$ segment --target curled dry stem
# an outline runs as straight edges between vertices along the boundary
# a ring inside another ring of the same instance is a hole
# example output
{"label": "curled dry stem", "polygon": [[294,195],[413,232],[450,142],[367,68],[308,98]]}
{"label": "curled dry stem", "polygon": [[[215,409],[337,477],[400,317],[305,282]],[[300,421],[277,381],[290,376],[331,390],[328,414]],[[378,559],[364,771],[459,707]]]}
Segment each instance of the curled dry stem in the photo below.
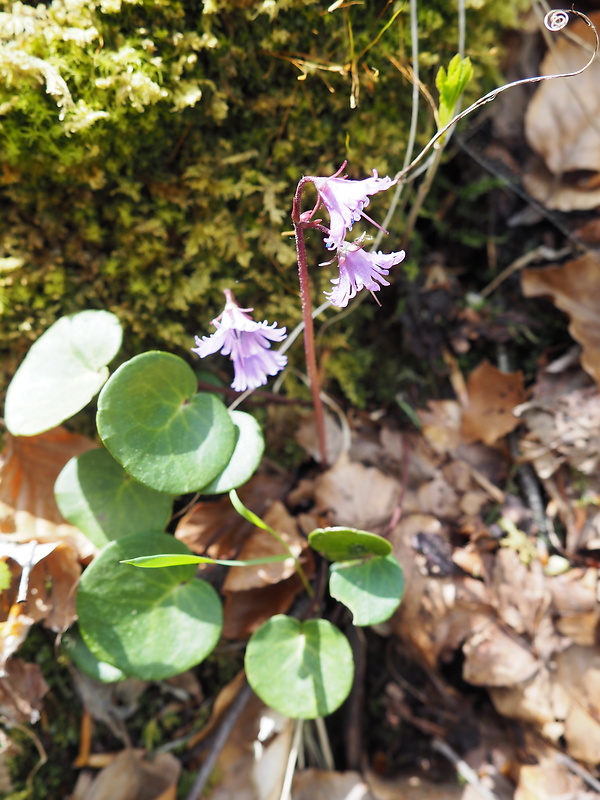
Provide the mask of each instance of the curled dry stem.
{"label": "curled dry stem", "polygon": [[414,160],[395,175],[395,180],[401,181],[406,180],[407,176],[422,159],[455,124],[479,108],[496,99],[499,94],[509,89],[522,85],[560,78],[574,77],[581,74],[592,65],[600,48],[600,38],[596,27],[588,16],[572,7],[571,9],[556,9],[548,13],[544,19],[544,24],[549,31],[556,32],[561,30],[568,24],[570,15],[574,15],[582,19],[592,29],[595,39],[593,52],[585,65],[575,71],[536,76],[513,81],[491,91],[458,114],[446,125],[437,132]]}

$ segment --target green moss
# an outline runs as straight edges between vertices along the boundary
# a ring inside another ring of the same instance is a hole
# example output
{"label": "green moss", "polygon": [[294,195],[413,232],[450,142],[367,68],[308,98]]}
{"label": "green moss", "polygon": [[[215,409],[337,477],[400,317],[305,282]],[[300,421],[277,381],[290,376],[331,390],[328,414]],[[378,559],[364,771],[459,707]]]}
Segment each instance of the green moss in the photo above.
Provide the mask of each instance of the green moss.
{"label": "green moss", "polygon": [[[410,47],[407,5],[381,2],[324,13],[322,3],[293,0],[282,2],[124,0],[56,1],[41,5],[16,5],[0,21],[0,138],[4,164],[0,173],[2,256],[22,259],[23,266],[0,278],[0,337],[5,378],[13,372],[30,343],[60,315],[85,308],[107,308],[117,313],[126,326],[128,353],[155,346],[183,353],[221,308],[223,287],[232,287],[240,301],[256,307],[258,315],[292,326],[300,318],[293,244],[287,235],[291,198],[300,175],[332,173],[348,157],[350,176],[364,176],[373,168],[392,173],[401,167],[410,116],[411,88],[395,65],[407,61]],[[476,70],[473,93],[486,89],[497,65],[499,26],[510,24],[521,0],[470,3],[467,44]],[[420,9],[421,78],[430,87],[439,61],[447,63],[456,50],[456,3],[437,0]],[[422,144],[434,128],[430,113],[423,108],[420,130]],[[321,242],[315,236],[309,253],[315,265],[323,258]],[[349,360],[342,354],[339,366],[331,356],[332,373],[340,378]],[[401,223],[396,222],[385,248],[399,245]],[[329,277],[326,269],[316,276],[315,292],[327,287]],[[383,200],[372,205],[374,215],[384,214]],[[349,392],[357,374],[343,383]]]}

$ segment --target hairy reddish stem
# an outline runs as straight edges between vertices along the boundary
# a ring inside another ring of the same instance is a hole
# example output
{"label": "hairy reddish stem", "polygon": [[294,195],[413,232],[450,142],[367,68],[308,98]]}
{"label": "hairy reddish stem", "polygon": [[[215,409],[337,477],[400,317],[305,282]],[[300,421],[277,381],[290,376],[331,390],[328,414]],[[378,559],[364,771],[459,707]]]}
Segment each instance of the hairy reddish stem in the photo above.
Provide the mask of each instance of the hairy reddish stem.
{"label": "hairy reddish stem", "polygon": [[315,347],[314,327],[312,315],[312,305],[304,233],[305,228],[311,228],[318,227],[318,222],[302,221],[301,208],[301,198],[303,186],[306,181],[303,177],[299,183],[294,198],[292,210],[292,220],[294,225],[300,287],[302,312],[304,325],[304,338],[306,365],[310,386],[317,430],[318,442],[322,465],[327,466],[327,450],[326,445],[324,411],[320,393],[320,389]]}

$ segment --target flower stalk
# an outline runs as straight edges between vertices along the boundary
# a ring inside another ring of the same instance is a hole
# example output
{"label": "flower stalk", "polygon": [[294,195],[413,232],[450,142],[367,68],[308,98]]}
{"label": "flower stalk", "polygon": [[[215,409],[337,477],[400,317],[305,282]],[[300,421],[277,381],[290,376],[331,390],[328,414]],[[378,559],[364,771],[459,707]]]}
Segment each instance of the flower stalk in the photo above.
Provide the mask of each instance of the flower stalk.
{"label": "flower stalk", "polygon": [[301,200],[303,187],[307,180],[303,177],[299,182],[294,197],[292,209],[292,219],[294,227],[300,287],[302,313],[304,325],[304,340],[306,364],[315,416],[319,451],[323,466],[327,465],[327,453],[324,410],[320,394],[320,384],[316,358],[314,328],[312,313],[312,307],[304,231],[306,227],[316,228],[319,222],[303,220],[301,210]]}

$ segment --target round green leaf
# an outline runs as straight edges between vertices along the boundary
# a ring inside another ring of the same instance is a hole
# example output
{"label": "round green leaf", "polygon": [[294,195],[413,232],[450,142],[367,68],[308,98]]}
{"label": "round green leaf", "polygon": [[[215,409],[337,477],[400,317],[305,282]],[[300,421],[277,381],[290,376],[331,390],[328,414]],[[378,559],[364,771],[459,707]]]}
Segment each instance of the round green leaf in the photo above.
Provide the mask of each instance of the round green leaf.
{"label": "round green leaf", "polygon": [[223,471],[207,486],[202,487],[202,494],[210,494],[225,493],[246,483],[252,476],[258,467],[264,451],[264,439],[259,425],[255,418],[245,412],[233,411],[229,414],[235,427],[236,440],[235,448],[229,462]]}
{"label": "round green leaf", "polygon": [[115,314],[100,310],[89,310],[60,318],[34,343],[12,379],[7,392],[5,410],[6,426],[13,435],[32,436],[53,428],[80,411],[96,395],[108,378],[109,373],[106,365],[115,357],[121,345],[122,329]]}
{"label": "round green leaf", "polygon": [[340,561],[354,559],[372,555],[385,556],[393,551],[390,542],[382,537],[372,533],[356,529],[343,527],[331,527],[314,530],[309,536],[309,543],[312,548],[331,561]]}
{"label": "round green leaf", "polygon": [[86,645],[98,659],[113,665],[127,674],[148,680],[160,680],[180,673],[202,661],[214,648],[219,638],[222,625],[222,606],[216,591],[206,582],[194,578],[196,566],[190,565],[151,570],[140,569],[120,562],[137,556],[167,553],[190,553],[183,543],[163,533],[148,533],[129,536],[109,543],[83,573],[77,595],[77,610],[81,634]]}
{"label": "round green leaf", "polygon": [[97,427],[104,444],[111,453],[135,479],[155,490],[176,495],[199,490],[218,476],[229,462],[235,443],[235,428],[224,404],[214,394],[196,394],[196,378],[192,370],[181,358],[164,352],[152,351],[138,356],[123,364],[111,377],[102,390],[98,402]]}
{"label": "round green leaf", "polygon": [[83,672],[96,680],[107,683],[112,683],[125,680],[128,676],[120,670],[110,664],[98,660],[85,644],[76,624],[64,634],[61,639],[61,643],[66,652],[76,666]]}
{"label": "round green leaf", "polygon": [[315,619],[302,622],[284,615],[275,615],[263,624],[250,638],[246,651],[245,664],[248,681],[255,693],[270,707],[291,718],[312,719],[330,714],[338,708],[347,697],[351,689],[354,671],[352,651],[348,639],[334,626],[324,619]]}
{"label": "round green leaf", "polygon": [[102,548],[107,542],[124,536],[165,527],[171,514],[172,497],[155,491],[135,481],[105,449],[98,447],[69,460],[59,475],[54,488],[56,501],[62,515],[85,534],[97,547]]}
{"label": "round green leaf", "polygon": [[399,563],[393,555],[387,555],[354,562],[339,562],[331,565],[329,587],[331,596],[348,607],[352,612],[354,625],[361,626],[378,624],[390,618],[401,602],[404,586],[404,575]]}

